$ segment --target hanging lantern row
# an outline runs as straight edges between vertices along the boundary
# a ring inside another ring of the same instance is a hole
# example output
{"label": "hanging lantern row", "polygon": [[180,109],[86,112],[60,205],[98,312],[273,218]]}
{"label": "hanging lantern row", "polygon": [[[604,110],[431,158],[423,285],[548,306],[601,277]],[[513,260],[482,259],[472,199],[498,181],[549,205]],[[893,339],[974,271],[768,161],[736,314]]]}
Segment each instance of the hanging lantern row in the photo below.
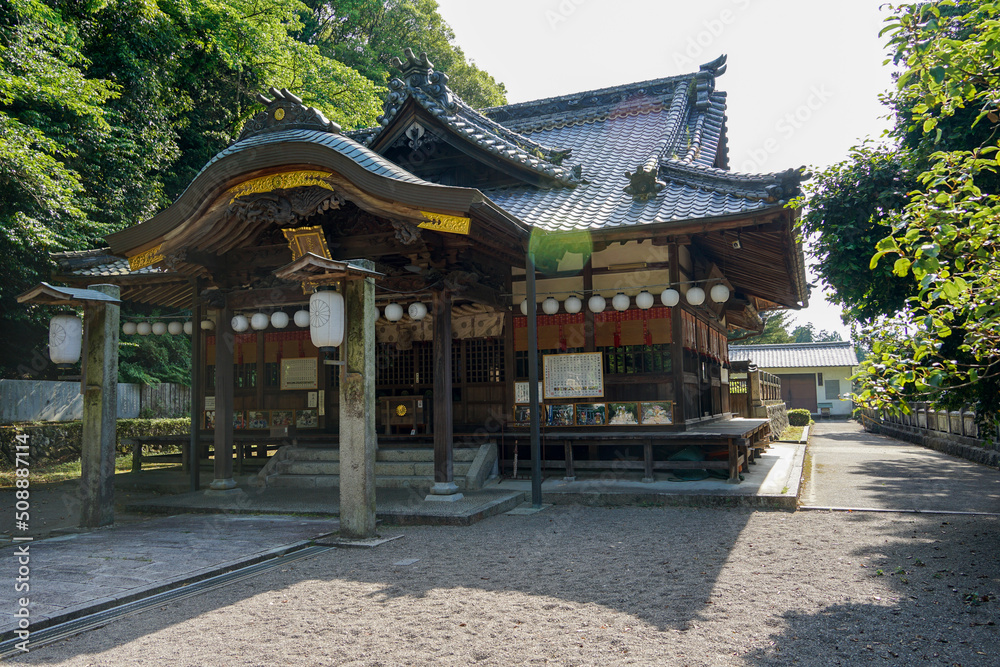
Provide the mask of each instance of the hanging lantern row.
{"label": "hanging lantern row", "polygon": [[191,321],[182,322],[178,321],[172,321],[168,323],[157,321],[152,323],[148,322],[137,322],[127,321],[122,324],[122,333],[125,335],[140,335],[144,336],[152,334],[159,335],[169,334],[172,335],[179,335],[183,333],[189,335],[193,332],[193,325]]}
{"label": "hanging lantern row", "polygon": [[[705,302],[706,294],[703,288],[695,286],[688,289],[684,296],[686,301],[693,306],[699,306]],[[731,292],[725,284],[717,284],[710,289],[709,296],[714,303],[723,303],[729,300]],[[663,306],[674,307],[679,303],[681,294],[676,290],[668,287],[661,292],[660,299]],[[655,296],[647,290],[642,290],[635,298],[636,307],[645,310],[652,308],[655,303]],[[592,313],[602,313],[607,307],[607,300],[599,294],[594,294],[588,299],[587,306]],[[623,292],[619,292],[611,300],[612,307],[617,311],[627,311],[631,304],[631,298]],[[582,300],[575,295],[567,297],[562,304],[568,314],[576,314],[582,310]],[[559,310],[559,302],[551,296],[542,301],[541,310],[545,315],[555,315]],[[527,315],[529,308],[528,300],[524,298],[520,305],[521,314]]]}
{"label": "hanging lantern row", "polygon": [[[410,304],[407,308],[406,312],[412,320],[417,321],[423,320],[426,316],[428,312],[427,305],[419,301]],[[397,322],[401,320],[404,314],[403,307],[399,304],[394,302],[388,304],[385,308],[383,313],[386,320],[393,322]]]}
{"label": "hanging lantern row", "polygon": [[[270,314],[262,312],[253,313],[249,318],[242,314],[235,315],[230,322],[234,332],[241,333],[251,329],[255,331],[265,331],[269,326],[278,329],[284,329],[293,321],[297,327],[304,328],[310,326],[310,314],[308,310],[303,309],[295,312],[291,319],[284,311],[276,311]],[[211,320],[203,320],[201,329],[212,330],[215,326]]]}

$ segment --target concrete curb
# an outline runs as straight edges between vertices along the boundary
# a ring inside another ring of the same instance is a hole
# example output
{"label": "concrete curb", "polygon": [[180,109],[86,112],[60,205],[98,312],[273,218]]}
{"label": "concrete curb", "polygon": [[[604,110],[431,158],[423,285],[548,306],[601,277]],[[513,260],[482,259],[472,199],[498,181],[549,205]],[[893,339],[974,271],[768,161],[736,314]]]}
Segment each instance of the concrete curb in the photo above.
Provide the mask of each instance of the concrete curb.
{"label": "concrete curb", "polygon": [[[66,608],[51,616],[35,617],[29,629],[33,632],[78,619],[96,613],[120,606],[164,592],[192,584],[225,573],[296,552],[309,546],[315,541],[311,539],[296,542],[267,550],[246,558],[232,560],[207,568],[143,587],[139,588],[121,596],[111,596],[95,599]],[[0,635],[0,643],[17,637],[15,632],[9,631]]]}

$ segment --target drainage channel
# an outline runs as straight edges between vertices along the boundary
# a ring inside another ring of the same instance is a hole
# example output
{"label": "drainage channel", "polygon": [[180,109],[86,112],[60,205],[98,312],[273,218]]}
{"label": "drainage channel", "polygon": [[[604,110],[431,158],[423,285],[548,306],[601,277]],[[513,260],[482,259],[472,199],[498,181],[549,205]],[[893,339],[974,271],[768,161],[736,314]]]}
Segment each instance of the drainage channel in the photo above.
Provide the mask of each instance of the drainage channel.
{"label": "drainage channel", "polygon": [[[176,588],[35,631],[31,631],[29,647],[34,649],[74,635],[100,627],[116,619],[161,605],[174,602],[217,589],[295,561],[332,550],[331,546],[306,546],[298,550]],[[0,659],[24,653],[15,646],[23,640],[16,637],[0,643]]]}
{"label": "drainage channel", "polygon": [[988,512],[966,511],[934,510],[908,509],[870,508],[827,506],[802,505],[797,508],[799,510],[845,512],[894,513],[941,515],[976,516],[1000,516],[1000,513]]}

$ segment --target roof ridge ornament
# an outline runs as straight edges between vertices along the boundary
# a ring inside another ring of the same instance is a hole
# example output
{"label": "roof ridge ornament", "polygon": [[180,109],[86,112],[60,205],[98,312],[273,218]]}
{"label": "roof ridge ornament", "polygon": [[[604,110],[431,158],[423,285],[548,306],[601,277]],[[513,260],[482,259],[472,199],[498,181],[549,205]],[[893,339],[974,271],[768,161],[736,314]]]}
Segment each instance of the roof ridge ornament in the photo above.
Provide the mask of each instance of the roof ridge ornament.
{"label": "roof ridge ornament", "polygon": [[717,58],[700,66],[699,71],[695,74],[692,95],[695,107],[700,110],[705,110],[711,105],[710,96],[715,91],[715,78],[724,74],[727,68],[727,54],[722,54]]}
{"label": "roof ridge ornament", "polygon": [[395,56],[390,63],[400,70],[403,78],[394,77],[389,82],[390,93],[386,97],[383,107],[383,113],[377,120],[384,127],[391,122],[410,94],[423,94],[429,97],[440,106],[444,114],[454,113],[458,105],[448,83],[449,79],[446,73],[433,70],[433,64],[428,58],[426,52],[421,52],[419,57],[415,56],[411,48],[404,48],[405,62]]}
{"label": "roof ridge ornament", "polygon": [[630,179],[630,184],[622,190],[633,197],[633,201],[646,201],[653,198],[666,187],[666,182],[657,179],[659,168],[657,156],[654,156],[638,167],[634,173],[625,172],[625,177]]}
{"label": "roof ridge ornament", "polygon": [[246,123],[237,141],[241,141],[248,137],[268,132],[289,129],[307,129],[340,134],[340,125],[327,119],[322,112],[315,108],[304,106],[302,99],[291,93],[285,88],[277,89],[272,86],[269,90],[273,99],[258,93],[255,99],[266,107],[265,111],[258,113]]}

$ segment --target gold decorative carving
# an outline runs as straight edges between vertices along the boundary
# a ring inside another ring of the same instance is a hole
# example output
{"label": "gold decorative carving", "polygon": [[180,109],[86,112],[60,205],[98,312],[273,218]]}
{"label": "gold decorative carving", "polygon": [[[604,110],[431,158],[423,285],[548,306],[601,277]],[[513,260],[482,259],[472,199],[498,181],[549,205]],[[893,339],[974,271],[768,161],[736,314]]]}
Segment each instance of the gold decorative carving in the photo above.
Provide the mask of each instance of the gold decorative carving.
{"label": "gold decorative carving", "polygon": [[308,253],[312,253],[328,259],[332,259],[322,226],[287,228],[282,230],[291,250],[293,261]]}
{"label": "gold decorative carving", "polygon": [[229,189],[226,194],[231,195],[230,203],[243,196],[299,187],[305,187],[314,186],[324,188],[331,191],[335,191],[333,186],[323,180],[330,176],[331,172],[309,170],[305,171],[286,172],[257,178],[246,181]]}
{"label": "gold decorative carving", "polygon": [[164,255],[160,254],[162,243],[155,247],[132,256],[128,257],[129,267],[131,271],[136,271],[157,264],[165,259]]}
{"label": "gold decorative carving", "polygon": [[407,413],[407,407],[403,404],[399,404],[396,408],[396,414],[400,417],[404,417]]}
{"label": "gold decorative carving", "polygon": [[420,212],[427,220],[418,224],[418,227],[435,231],[465,235],[469,233],[471,222],[470,218],[457,216],[453,216],[437,213],[422,211]]}
{"label": "gold decorative carving", "polygon": [[285,111],[283,108],[279,108],[275,110],[274,114],[274,118],[279,121],[283,119],[285,116]]}
{"label": "gold decorative carving", "polygon": [[[328,259],[332,259],[322,226],[282,229],[292,254],[293,261],[308,253],[312,253]],[[310,294],[316,290],[318,284],[311,282],[303,282],[302,286],[304,294]]]}

